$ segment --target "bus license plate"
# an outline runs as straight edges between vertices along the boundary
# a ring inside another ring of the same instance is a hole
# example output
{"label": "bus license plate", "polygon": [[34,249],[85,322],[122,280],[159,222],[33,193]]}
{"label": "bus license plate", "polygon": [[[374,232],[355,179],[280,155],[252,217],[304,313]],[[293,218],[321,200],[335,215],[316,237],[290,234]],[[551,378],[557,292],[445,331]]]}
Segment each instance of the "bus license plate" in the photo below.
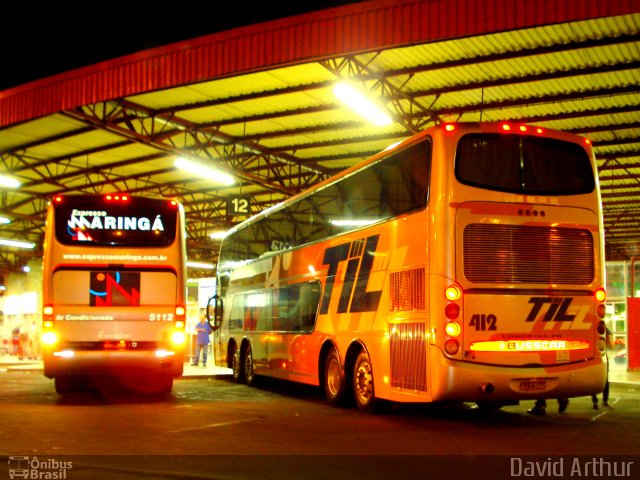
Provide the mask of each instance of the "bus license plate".
{"label": "bus license plate", "polygon": [[542,391],[546,390],[547,386],[546,380],[520,380],[520,390],[529,392],[530,391]]}

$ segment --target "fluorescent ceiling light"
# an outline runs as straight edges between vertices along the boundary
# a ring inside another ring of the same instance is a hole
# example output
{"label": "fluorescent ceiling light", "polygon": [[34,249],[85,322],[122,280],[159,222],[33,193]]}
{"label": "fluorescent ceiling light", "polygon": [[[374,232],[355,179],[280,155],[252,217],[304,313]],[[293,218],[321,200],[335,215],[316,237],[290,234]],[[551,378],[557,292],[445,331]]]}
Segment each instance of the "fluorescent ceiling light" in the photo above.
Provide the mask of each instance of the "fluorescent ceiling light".
{"label": "fluorescent ceiling light", "polygon": [[187,264],[186,262],[187,267],[195,268],[208,269],[214,269],[215,267],[213,264],[197,262],[187,261]]}
{"label": "fluorescent ceiling light", "polygon": [[391,117],[383,110],[359,91],[347,83],[338,83],[333,90],[335,96],[346,105],[357,113],[378,126],[386,126],[392,123]]}
{"label": "fluorescent ceiling light", "polygon": [[4,175],[0,175],[0,186],[5,187],[13,188],[17,188],[21,185],[19,181],[11,177],[6,176]]}
{"label": "fluorescent ceiling light", "polygon": [[19,248],[28,249],[33,249],[35,246],[35,244],[31,242],[17,241],[8,239],[4,239],[0,238],[0,245]]}
{"label": "fluorescent ceiling light", "polygon": [[7,224],[11,223],[11,219],[10,219],[6,217],[0,216],[0,224]]}
{"label": "fluorescent ceiling light", "polygon": [[234,184],[235,182],[234,178],[230,175],[220,170],[206,166],[200,163],[180,157],[175,160],[174,165],[180,169],[196,175],[205,179],[211,180],[220,184],[229,186]]}

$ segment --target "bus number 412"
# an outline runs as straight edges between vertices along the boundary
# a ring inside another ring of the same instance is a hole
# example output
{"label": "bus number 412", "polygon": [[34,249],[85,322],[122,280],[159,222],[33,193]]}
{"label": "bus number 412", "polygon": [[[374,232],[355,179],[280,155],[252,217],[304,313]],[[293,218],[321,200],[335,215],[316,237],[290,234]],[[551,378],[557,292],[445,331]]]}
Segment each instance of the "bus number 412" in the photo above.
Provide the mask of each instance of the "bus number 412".
{"label": "bus number 412", "polygon": [[493,330],[497,330],[497,325],[496,327],[497,320],[496,316],[492,314],[484,315],[486,314],[474,314],[471,318],[469,325],[470,327],[474,327],[478,331]]}

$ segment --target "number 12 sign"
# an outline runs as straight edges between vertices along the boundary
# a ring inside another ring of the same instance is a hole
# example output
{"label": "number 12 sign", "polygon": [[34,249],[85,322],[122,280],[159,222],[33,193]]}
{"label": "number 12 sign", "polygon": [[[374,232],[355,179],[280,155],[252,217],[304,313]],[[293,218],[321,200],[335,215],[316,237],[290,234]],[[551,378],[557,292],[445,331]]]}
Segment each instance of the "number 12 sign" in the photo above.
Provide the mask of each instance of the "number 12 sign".
{"label": "number 12 sign", "polygon": [[250,196],[240,196],[238,197],[229,197],[227,200],[227,215],[250,215]]}

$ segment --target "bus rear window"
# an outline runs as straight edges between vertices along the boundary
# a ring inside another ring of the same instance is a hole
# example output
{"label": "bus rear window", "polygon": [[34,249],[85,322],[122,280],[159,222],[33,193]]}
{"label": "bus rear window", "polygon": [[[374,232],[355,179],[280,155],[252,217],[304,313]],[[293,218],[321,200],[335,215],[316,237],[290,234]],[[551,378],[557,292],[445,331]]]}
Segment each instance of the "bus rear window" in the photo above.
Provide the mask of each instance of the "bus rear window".
{"label": "bus rear window", "polygon": [[498,134],[469,134],[462,137],[458,144],[456,158],[456,176],[461,183],[481,188],[514,193],[546,195],[561,195],[582,194],[592,192],[595,187],[594,175],[587,152],[577,144],[548,138]]}
{"label": "bus rear window", "polygon": [[100,196],[76,195],[78,196],[64,196],[60,202],[54,202],[55,228],[56,237],[59,242],[67,245],[149,247],[168,246],[175,240],[178,214],[178,206],[166,200],[143,198],[130,198],[126,201],[109,201]]}

